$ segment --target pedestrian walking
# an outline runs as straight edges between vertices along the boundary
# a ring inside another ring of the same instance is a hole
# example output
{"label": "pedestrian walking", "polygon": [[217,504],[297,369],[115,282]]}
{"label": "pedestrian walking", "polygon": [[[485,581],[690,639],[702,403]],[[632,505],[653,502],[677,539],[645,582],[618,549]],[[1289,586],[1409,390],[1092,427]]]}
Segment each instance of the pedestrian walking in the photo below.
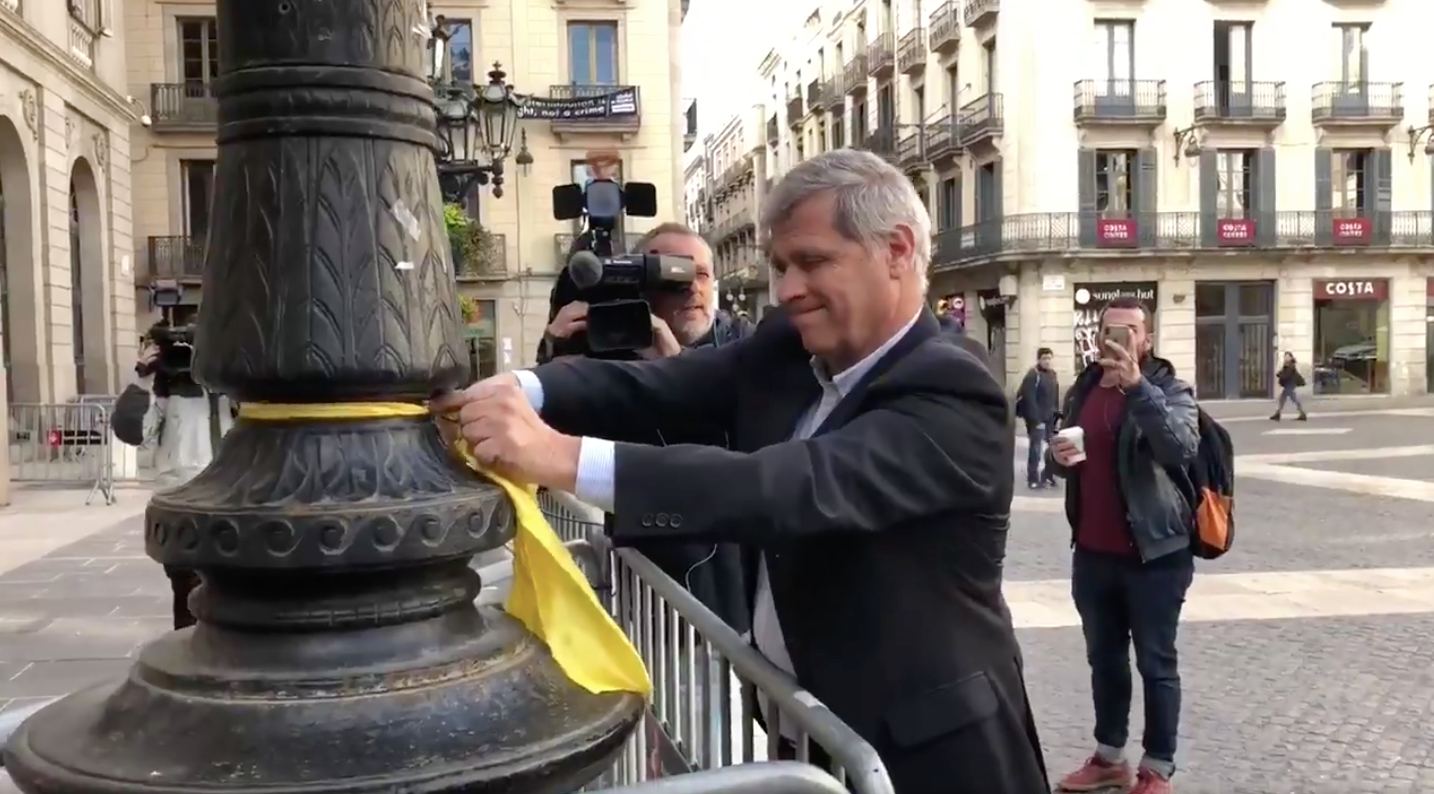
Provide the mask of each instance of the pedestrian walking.
{"label": "pedestrian walking", "polygon": [[[1065,399],[1065,427],[1052,441],[1050,466],[1067,481],[1065,508],[1073,533],[1072,593],[1084,632],[1094,705],[1096,750],[1087,762],[1060,781],[1059,790],[1077,792],[1130,788],[1131,794],[1170,794],[1182,697],[1175,645],[1180,614],[1194,571],[1191,530],[1197,502],[1189,471],[1200,449],[1199,411],[1190,385],[1176,378],[1172,364],[1152,354],[1150,315],[1138,300],[1119,298],[1102,313],[1100,336],[1102,357],[1084,369]],[[1129,659],[1132,644],[1145,695],[1143,756],[1133,771],[1125,756],[1133,689]]]}
{"label": "pedestrian walking", "polygon": [[1054,427],[1059,409],[1060,397],[1058,379],[1052,368],[1053,352],[1050,348],[1042,347],[1037,352],[1038,356],[1036,365],[1029,370],[1018,389],[1014,412],[1017,417],[1025,422],[1029,445],[1026,477],[1028,488],[1056,487],[1056,482],[1053,473],[1042,465],[1047,447],[1054,432]]}
{"label": "pedestrian walking", "polygon": [[1292,402],[1299,412],[1296,421],[1307,421],[1308,417],[1298,396],[1297,389],[1306,386],[1306,380],[1298,370],[1296,358],[1291,352],[1286,351],[1283,355],[1282,365],[1276,376],[1276,381],[1280,388],[1280,392],[1277,402],[1276,410],[1269,418],[1274,421],[1281,421],[1281,414],[1287,401]]}

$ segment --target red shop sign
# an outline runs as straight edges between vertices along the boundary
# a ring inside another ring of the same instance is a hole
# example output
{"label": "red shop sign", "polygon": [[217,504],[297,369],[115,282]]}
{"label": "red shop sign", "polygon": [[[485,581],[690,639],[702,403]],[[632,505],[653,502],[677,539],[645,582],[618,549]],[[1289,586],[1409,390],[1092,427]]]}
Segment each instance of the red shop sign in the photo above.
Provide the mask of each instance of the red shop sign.
{"label": "red shop sign", "polygon": [[1218,219],[1217,224],[1218,243],[1223,246],[1233,246],[1252,245],[1255,240],[1255,224],[1253,220],[1245,219]]}
{"label": "red shop sign", "polygon": [[1102,218],[1098,219],[1097,236],[1098,243],[1102,246],[1117,247],[1133,247],[1137,245],[1137,225],[1133,219],[1123,218]]}
{"label": "red shop sign", "polygon": [[1386,299],[1388,295],[1388,281],[1384,279],[1367,279],[1363,280],[1318,280],[1313,283],[1316,300],[1367,300],[1378,301]]}
{"label": "red shop sign", "polygon": [[1349,218],[1333,218],[1332,223],[1333,240],[1337,244],[1363,244],[1369,242],[1371,234],[1371,226],[1368,218],[1356,217]]}

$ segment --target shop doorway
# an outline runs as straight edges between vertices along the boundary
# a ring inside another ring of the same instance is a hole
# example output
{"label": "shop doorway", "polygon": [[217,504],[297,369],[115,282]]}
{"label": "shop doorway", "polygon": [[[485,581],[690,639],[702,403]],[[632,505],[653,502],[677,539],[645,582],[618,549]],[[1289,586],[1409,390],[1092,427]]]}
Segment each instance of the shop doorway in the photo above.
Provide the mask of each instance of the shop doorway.
{"label": "shop doorway", "polygon": [[978,293],[979,308],[986,325],[986,337],[985,342],[988,353],[989,366],[993,374],[1004,388],[1006,381],[1007,370],[1006,329],[1006,312],[1009,299],[1000,295],[999,290],[989,290]]}
{"label": "shop doorway", "polygon": [[1273,323],[1275,289],[1272,282],[1198,282],[1195,289],[1196,309],[1196,392],[1199,399],[1248,399],[1273,397],[1275,358]]}
{"label": "shop doorway", "polygon": [[1388,367],[1390,359],[1388,281],[1383,279],[1342,281],[1315,281],[1314,286],[1314,391],[1320,394],[1383,394],[1389,391]]}

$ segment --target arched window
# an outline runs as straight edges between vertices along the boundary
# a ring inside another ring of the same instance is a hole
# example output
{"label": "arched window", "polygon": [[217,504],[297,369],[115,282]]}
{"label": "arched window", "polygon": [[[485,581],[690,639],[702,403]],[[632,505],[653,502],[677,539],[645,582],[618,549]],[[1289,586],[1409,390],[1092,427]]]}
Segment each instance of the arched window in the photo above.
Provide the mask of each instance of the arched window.
{"label": "arched window", "polygon": [[15,397],[13,374],[12,347],[13,343],[10,319],[10,311],[8,277],[7,248],[5,233],[5,201],[3,180],[0,180],[0,359],[5,371],[5,383],[7,402],[13,401]]}
{"label": "arched window", "polygon": [[82,286],[81,226],[78,194],[72,179],[70,190],[70,271],[72,315],[72,343],[75,371],[76,393],[83,394],[86,390]]}

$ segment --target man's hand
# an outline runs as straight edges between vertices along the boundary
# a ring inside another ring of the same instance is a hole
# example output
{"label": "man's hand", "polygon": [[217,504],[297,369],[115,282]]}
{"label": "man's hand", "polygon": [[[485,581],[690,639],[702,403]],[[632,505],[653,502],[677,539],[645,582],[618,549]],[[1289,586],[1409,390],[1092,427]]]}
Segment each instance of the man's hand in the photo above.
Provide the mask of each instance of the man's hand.
{"label": "man's hand", "polygon": [[1058,464],[1064,467],[1070,467],[1079,462],[1073,459],[1078,457],[1079,452],[1075,444],[1065,437],[1056,436],[1051,439],[1050,448],[1053,460]]}
{"label": "man's hand", "polygon": [[587,328],[588,304],[581,301],[575,301],[565,305],[559,310],[546,330],[547,335],[556,339],[565,339]]}
{"label": "man's hand", "polygon": [[1130,351],[1115,341],[1107,339],[1104,343],[1104,357],[1100,359],[1099,363],[1106,371],[1114,373],[1118,386],[1123,390],[1129,390],[1137,386],[1143,377],[1140,368],[1139,363]]}
{"label": "man's hand", "polygon": [[682,352],[682,348],[667,323],[657,316],[653,315],[651,319],[652,324],[653,346],[640,352],[645,359],[655,359],[671,357],[675,356]]}
{"label": "man's hand", "polygon": [[459,392],[451,393],[433,401],[432,410],[439,415],[440,425],[451,424],[452,415],[456,413],[459,434],[467,441],[474,456],[479,463],[514,480],[571,492],[575,489],[581,439],[560,434],[544,423],[530,405],[515,375],[505,373],[478,382]]}
{"label": "man's hand", "polygon": [[137,363],[142,366],[147,366],[154,363],[160,357],[160,350],[158,346],[152,344],[145,347],[140,356]]}

